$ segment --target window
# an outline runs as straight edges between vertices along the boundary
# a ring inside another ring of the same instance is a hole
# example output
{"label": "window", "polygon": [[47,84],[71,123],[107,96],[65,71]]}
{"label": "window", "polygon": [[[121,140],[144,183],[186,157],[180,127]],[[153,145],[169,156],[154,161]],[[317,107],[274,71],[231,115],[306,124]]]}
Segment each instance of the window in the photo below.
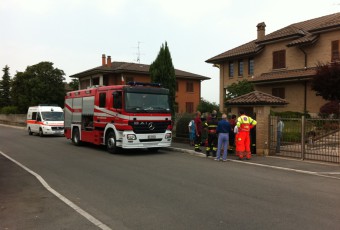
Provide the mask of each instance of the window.
{"label": "window", "polygon": [[283,99],[285,98],[285,88],[272,88],[272,95],[278,97],[279,97]]}
{"label": "window", "polygon": [[32,120],[36,120],[37,116],[37,112],[33,112],[32,115]]}
{"label": "window", "polygon": [[238,76],[243,76],[243,60],[239,60],[238,63]]}
{"label": "window", "polygon": [[192,102],[186,102],[186,113],[193,113],[194,111],[194,103]]}
{"label": "window", "polygon": [[92,80],[92,84],[93,86],[98,85],[99,85],[99,78],[97,77],[98,78],[93,78]]}
{"label": "window", "polygon": [[248,61],[248,75],[252,75],[250,76],[254,75],[254,59],[253,58],[249,58]]}
{"label": "window", "polygon": [[120,91],[116,91],[114,92],[113,93],[113,108],[120,109],[122,108],[122,92]]}
{"label": "window", "polygon": [[187,82],[186,85],[186,92],[194,92],[194,89],[193,82]]}
{"label": "window", "polygon": [[100,93],[99,96],[99,107],[103,108],[106,107],[106,93]]}
{"label": "window", "polygon": [[39,121],[42,121],[40,113],[38,111],[37,115],[37,119],[35,120]]}
{"label": "window", "polygon": [[108,76],[103,76],[103,85],[105,86],[109,85],[109,80]]}
{"label": "window", "polygon": [[286,55],[286,51],[284,50],[279,50],[281,51],[277,51],[273,52],[273,69],[287,68],[286,67],[286,62],[285,64]]}
{"label": "window", "polygon": [[176,87],[175,85],[176,89],[176,92],[178,92],[179,85],[177,81],[176,82]]}
{"label": "window", "polygon": [[233,62],[229,62],[229,78],[233,78],[234,74],[234,66]]}
{"label": "window", "polygon": [[335,40],[337,41],[332,41],[331,46],[331,60],[332,62],[337,61],[339,61],[340,57],[339,59],[339,40]]}
{"label": "window", "polygon": [[125,81],[126,83],[130,82],[134,82],[134,78],[131,76],[126,76],[126,80]]}

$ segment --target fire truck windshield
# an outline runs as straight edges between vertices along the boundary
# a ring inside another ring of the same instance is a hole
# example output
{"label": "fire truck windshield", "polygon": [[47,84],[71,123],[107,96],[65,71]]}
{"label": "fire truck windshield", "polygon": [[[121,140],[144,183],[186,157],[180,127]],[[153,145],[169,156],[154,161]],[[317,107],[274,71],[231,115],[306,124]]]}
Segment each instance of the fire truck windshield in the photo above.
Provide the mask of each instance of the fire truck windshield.
{"label": "fire truck windshield", "polygon": [[170,111],[168,99],[168,95],[166,94],[159,94],[152,92],[153,93],[141,92],[126,92],[125,108],[127,112],[156,112],[169,113]]}
{"label": "fire truck windshield", "polygon": [[48,121],[63,121],[64,119],[63,112],[53,112],[50,111],[46,112],[41,112],[43,120]]}

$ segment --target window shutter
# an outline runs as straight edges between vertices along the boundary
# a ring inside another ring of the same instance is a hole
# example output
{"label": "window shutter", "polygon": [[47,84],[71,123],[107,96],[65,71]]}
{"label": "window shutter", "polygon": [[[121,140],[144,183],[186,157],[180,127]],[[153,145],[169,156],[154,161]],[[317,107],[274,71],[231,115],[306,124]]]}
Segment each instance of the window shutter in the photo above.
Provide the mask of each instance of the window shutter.
{"label": "window shutter", "polygon": [[339,40],[335,40],[337,41],[332,41],[331,46],[331,59],[332,63],[334,61],[338,61],[339,59]]}

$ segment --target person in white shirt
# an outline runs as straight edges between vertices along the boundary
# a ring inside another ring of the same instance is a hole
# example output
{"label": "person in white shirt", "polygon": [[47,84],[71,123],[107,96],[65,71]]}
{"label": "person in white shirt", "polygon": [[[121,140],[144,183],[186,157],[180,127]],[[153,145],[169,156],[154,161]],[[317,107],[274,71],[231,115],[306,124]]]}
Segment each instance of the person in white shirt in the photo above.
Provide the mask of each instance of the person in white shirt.
{"label": "person in white shirt", "polygon": [[190,146],[194,146],[195,136],[195,123],[193,118],[189,123],[188,125],[189,135]]}
{"label": "person in white shirt", "polygon": [[282,118],[278,117],[277,130],[277,140],[276,153],[279,153],[280,152],[280,148],[282,136],[283,131],[284,127],[284,122],[280,119]]}

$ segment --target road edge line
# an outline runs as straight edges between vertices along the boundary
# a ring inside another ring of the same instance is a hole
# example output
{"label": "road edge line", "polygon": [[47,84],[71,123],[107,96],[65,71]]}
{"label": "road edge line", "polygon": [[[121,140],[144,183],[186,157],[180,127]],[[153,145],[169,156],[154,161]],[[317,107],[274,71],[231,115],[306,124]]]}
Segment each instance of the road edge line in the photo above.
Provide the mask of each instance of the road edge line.
{"label": "road edge line", "polygon": [[[296,169],[288,168],[277,166],[268,165],[264,164],[249,162],[250,161],[247,162],[238,160],[228,159],[228,161],[244,164],[255,165],[260,167],[264,167],[276,169],[285,171],[289,171],[298,173],[311,175],[328,178],[333,179],[340,180],[340,178],[338,177],[327,175],[326,175],[322,172],[315,172],[302,170]],[[197,153],[193,150],[190,150],[173,147],[167,147],[168,150],[173,151],[179,151],[193,155],[201,156],[205,156],[205,155],[201,153]]]}
{"label": "road edge line", "polygon": [[52,188],[41,176],[22,164],[9,156],[1,151],[0,150],[0,154],[7,158],[7,159],[11,161],[22,168],[29,173],[38,179],[38,180],[44,187],[44,188],[50,192],[78,213],[96,226],[103,230],[112,230],[112,229],[103,223],[87,212],[71,201]]}

